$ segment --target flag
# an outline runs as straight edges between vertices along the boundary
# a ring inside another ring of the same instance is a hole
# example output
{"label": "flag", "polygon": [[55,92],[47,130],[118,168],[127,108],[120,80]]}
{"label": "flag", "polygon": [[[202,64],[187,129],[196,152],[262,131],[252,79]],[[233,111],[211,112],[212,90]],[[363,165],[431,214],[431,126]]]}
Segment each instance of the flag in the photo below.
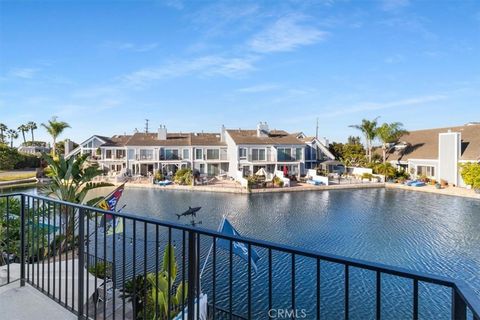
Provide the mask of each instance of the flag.
{"label": "flag", "polygon": [[[248,262],[248,245],[242,242],[233,241],[232,246],[232,252],[243,259]],[[230,235],[241,236],[235,229],[231,223],[224,217],[223,223],[219,231],[222,233]],[[256,251],[252,248],[250,253],[251,255],[251,264],[255,271],[257,270],[256,262],[261,258]],[[217,245],[223,249],[230,250],[230,241],[226,239],[220,239],[220,237],[217,241]]]}
{"label": "flag", "polygon": [[[124,184],[122,184],[111,193],[98,203],[98,207],[104,210],[109,211],[115,211],[118,203],[123,193],[124,189]],[[113,234],[113,230],[115,227],[115,232],[119,233],[123,232],[123,220],[119,218],[117,219],[110,214],[104,214],[100,222],[100,227],[104,227],[108,235]]]}
{"label": "flag", "polygon": [[99,202],[98,206],[102,209],[108,211],[115,211],[119,200],[123,193],[124,189],[124,184],[122,184],[109,195]]}
{"label": "flag", "polygon": [[121,233],[123,232],[123,219],[120,217],[113,217],[111,220],[111,221],[107,227],[107,234],[108,236]]}

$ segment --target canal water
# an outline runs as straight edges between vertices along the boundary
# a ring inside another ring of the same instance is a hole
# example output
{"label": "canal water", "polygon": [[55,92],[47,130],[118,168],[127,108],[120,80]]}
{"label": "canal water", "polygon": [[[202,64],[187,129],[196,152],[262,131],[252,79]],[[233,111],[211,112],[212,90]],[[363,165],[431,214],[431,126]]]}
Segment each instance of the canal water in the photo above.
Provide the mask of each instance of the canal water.
{"label": "canal water", "polygon": [[[399,190],[375,189],[241,195],[229,194],[154,190],[127,188],[118,206],[126,205],[124,211],[165,220],[178,222],[177,215],[190,207],[202,207],[197,218],[203,228],[216,229],[224,214],[242,235],[337,255],[366,260],[464,280],[480,295],[480,201],[471,199]],[[373,319],[375,307],[375,273],[352,268],[350,272],[350,319]],[[385,275],[382,281],[382,318],[387,319],[410,318],[412,307],[412,282]],[[343,267],[327,262],[321,262],[321,291],[322,319],[337,319],[343,314]],[[298,258],[296,270],[297,287],[296,300],[297,309],[305,309],[308,319],[315,319],[315,261]],[[450,291],[434,285],[420,284],[420,316],[426,319],[449,319]],[[274,254],[274,308],[289,308],[291,300],[290,278],[291,274],[290,261],[286,255]],[[265,309],[268,305],[268,264],[267,251],[258,249],[260,259],[258,269],[253,278],[253,314],[256,319],[266,319]],[[247,299],[246,264],[242,259],[234,259],[234,312],[245,315]],[[228,256],[219,249],[217,263],[216,303],[228,310]],[[147,229],[147,248],[136,246],[137,262],[142,260],[143,252],[147,249],[147,260],[153,258],[155,250],[154,229]],[[212,266],[209,260],[202,284],[204,292],[212,294]],[[202,243],[202,265],[205,259],[211,241],[205,239]],[[181,250],[181,235],[173,234],[177,250]],[[146,262],[148,271],[155,267],[154,259]],[[126,224],[126,236],[131,237],[132,225]],[[145,233],[141,226],[137,226],[138,239]],[[128,242],[125,248],[128,258],[132,259]],[[116,248],[121,248],[118,237]],[[117,253],[116,262],[120,259]]]}

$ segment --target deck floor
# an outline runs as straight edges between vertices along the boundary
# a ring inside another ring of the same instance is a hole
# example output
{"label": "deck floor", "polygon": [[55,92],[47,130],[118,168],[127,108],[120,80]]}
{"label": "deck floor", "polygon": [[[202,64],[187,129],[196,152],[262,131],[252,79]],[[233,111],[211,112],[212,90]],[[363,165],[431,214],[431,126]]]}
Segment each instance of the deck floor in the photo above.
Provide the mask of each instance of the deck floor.
{"label": "deck floor", "polygon": [[19,320],[41,320],[45,319],[54,320],[62,320],[75,319],[78,317],[36,289],[28,285],[28,284],[23,287],[19,287],[21,282],[17,281],[5,286],[0,287],[0,319]]}

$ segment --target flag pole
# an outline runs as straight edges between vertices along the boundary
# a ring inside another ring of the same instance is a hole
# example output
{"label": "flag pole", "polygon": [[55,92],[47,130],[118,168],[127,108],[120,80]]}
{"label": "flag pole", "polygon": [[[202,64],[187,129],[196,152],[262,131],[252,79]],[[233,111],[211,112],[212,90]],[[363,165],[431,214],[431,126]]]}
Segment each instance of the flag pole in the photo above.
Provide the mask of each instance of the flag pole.
{"label": "flag pole", "polygon": [[[199,277],[200,281],[201,280],[203,273],[205,269],[211,253],[213,248],[213,242],[210,247],[209,251],[206,258],[201,270]],[[217,230],[218,231],[220,232],[222,229],[226,219],[225,215],[223,215],[222,220]]]}

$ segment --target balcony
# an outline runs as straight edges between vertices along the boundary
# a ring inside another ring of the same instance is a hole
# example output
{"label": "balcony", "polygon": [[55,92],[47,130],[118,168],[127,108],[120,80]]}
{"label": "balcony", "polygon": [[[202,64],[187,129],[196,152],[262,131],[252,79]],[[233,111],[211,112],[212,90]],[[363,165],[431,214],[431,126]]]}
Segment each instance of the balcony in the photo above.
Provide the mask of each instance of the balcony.
{"label": "balcony", "polygon": [[[305,319],[334,318],[406,319],[433,318],[470,319],[480,320],[480,300],[468,285],[460,281],[410,270],[247,238],[125,213],[116,213],[29,194],[0,195],[0,200],[10,205],[0,206],[2,222],[10,236],[5,239],[7,265],[1,266],[0,274],[7,287],[0,287],[0,309],[4,318],[11,319],[7,315],[23,319],[44,319],[43,314],[47,311],[52,319],[70,319],[70,313],[79,319],[143,319],[147,318],[176,319],[198,319],[200,314],[207,314],[206,319],[267,319],[280,310],[289,313],[306,314]],[[121,229],[110,227],[104,218],[107,214],[123,225]],[[162,301],[162,309],[156,304],[141,304],[142,299]],[[59,228],[38,227],[47,220]],[[152,283],[161,283],[160,291],[152,292]],[[181,284],[187,286],[183,295],[177,293]],[[242,250],[247,259],[240,259],[235,253]],[[254,265],[252,258],[254,250],[259,258]],[[12,229],[18,222],[19,228],[17,235]],[[18,246],[11,245],[18,238]],[[161,294],[163,301],[154,297]],[[63,243],[53,239],[65,239]]]}

